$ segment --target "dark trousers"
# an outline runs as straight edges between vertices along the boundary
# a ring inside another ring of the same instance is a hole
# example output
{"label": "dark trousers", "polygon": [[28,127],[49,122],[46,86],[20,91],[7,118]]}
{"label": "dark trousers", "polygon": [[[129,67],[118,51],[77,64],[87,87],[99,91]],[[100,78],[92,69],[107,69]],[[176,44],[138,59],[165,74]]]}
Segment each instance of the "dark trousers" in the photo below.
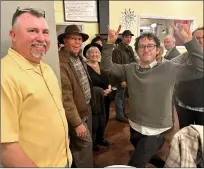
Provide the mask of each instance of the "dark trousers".
{"label": "dark trousers", "polygon": [[159,149],[161,149],[164,143],[164,139],[165,141],[163,134],[151,136],[142,135],[142,134],[136,131],[130,127],[130,141],[134,147],[135,149],[128,164],[130,166],[136,167],[139,168],[144,168],[147,163],[154,157]]}
{"label": "dark trousers", "polygon": [[192,110],[187,109],[182,107],[178,105],[176,105],[176,108],[178,116],[180,129],[184,127],[188,126],[192,124],[200,125],[204,126],[204,112],[200,112]]}
{"label": "dark trousers", "polygon": [[106,116],[106,126],[107,124],[107,123],[109,119],[110,113],[110,108],[111,100],[109,96],[105,96],[104,99],[105,110]]}
{"label": "dark trousers", "polygon": [[117,85],[117,89],[115,99],[115,106],[116,118],[119,119],[124,118],[125,108],[125,94],[126,88],[123,88],[119,85]]}
{"label": "dark trousers", "polygon": [[104,133],[106,125],[106,118],[105,114],[93,114],[92,117],[92,134],[93,146],[95,146],[99,143],[104,139]]}

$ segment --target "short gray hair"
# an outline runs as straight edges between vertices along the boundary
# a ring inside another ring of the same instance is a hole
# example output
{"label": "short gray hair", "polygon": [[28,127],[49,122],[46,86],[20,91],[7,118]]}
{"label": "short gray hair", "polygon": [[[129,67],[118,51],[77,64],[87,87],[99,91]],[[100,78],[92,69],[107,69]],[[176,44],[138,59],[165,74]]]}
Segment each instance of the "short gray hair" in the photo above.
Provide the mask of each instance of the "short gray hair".
{"label": "short gray hair", "polygon": [[92,50],[97,50],[99,54],[99,59],[101,57],[101,53],[99,49],[97,47],[93,46],[92,46],[87,50],[86,55],[87,59],[89,56],[89,52],[94,51]]}
{"label": "short gray hair", "polygon": [[19,7],[15,10],[17,11],[13,14],[12,21],[12,28],[16,22],[16,21],[20,15],[25,14],[23,13],[28,13],[38,18],[42,17],[45,18],[45,11],[41,9],[30,8],[26,8],[22,9]]}
{"label": "short gray hair", "polygon": [[170,34],[169,34],[164,37],[168,37],[171,38],[174,43],[176,42],[176,40],[174,36]]}

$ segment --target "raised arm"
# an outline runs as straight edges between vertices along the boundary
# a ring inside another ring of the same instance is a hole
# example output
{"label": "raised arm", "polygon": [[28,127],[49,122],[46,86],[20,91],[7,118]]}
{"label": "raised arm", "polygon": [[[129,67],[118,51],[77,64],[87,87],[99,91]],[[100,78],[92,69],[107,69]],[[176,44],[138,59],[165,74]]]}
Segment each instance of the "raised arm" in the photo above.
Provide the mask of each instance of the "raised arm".
{"label": "raised arm", "polygon": [[120,24],[117,31],[113,30],[112,31],[108,25],[108,35],[107,44],[106,42],[103,46],[102,55],[103,56],[101,60],[101,71],[105,73],[107,75],[111,75],[115,77],[120,80],[125,79],[125,65],[121,65],[113,63],[112,60],[112,55],[113,45],[115,42],[117,38],[121,28],[121,26]]}
{"label": "raised arm", "polygon": [[187,52],[171,60],[171,62],[175,64],[177,66],[178,70],[178,77],[177,75],[178,80],[188,80],[202,77],[203,75],[204,64],[203,59],[203,51],[200,46],[198,42],[195,38],[193,39],[192,40],[192,35],[190,31],[190,26],[186,24],[180,26],[180,28],[176,28],[173,24],[172,26],[174,30],[182,40],[184,43],[185,48],[186,46]]}

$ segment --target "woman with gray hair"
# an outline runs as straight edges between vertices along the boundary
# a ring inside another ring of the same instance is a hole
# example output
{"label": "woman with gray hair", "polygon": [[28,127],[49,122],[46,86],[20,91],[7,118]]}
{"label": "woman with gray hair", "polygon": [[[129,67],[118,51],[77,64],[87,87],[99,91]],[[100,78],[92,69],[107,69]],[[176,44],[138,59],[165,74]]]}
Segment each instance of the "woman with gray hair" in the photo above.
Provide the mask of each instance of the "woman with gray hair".
{"label": "woman with gray hair", "polygon": [[111,91],[111,86],[109,83],[109,78],[103,74],[100,70],[99,57],[101,57],[101,52],[102,48],[99,44],[93,43],[86,45],[83,52],[84,55],[87,59],[87,68],[92,81],[93,88],[92,97],[91,104],[92,102],[92,128],[93,150],[95,151],[99,151],[99,146],[97,145],[109,146],[109,144],[104,138],[104,134],[105,128],[109,118],[109,114],[110,100],[109,95]]}

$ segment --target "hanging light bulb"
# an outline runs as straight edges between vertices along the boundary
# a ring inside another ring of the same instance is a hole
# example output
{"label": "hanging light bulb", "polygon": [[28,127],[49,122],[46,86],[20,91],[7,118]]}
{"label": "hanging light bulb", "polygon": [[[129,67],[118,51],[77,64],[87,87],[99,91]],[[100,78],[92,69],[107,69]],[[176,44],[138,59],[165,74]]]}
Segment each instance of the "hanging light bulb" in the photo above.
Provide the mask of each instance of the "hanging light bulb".
{"label": "hanging light bulb", "polygon": [[157,23],[153,22],[151,25],[152,28],[155,28],[157,25]]}
{"label": "hanging light bulb", "polygon": [[166,34],[166,31],[164,30],[160,33],[165,34]]}

